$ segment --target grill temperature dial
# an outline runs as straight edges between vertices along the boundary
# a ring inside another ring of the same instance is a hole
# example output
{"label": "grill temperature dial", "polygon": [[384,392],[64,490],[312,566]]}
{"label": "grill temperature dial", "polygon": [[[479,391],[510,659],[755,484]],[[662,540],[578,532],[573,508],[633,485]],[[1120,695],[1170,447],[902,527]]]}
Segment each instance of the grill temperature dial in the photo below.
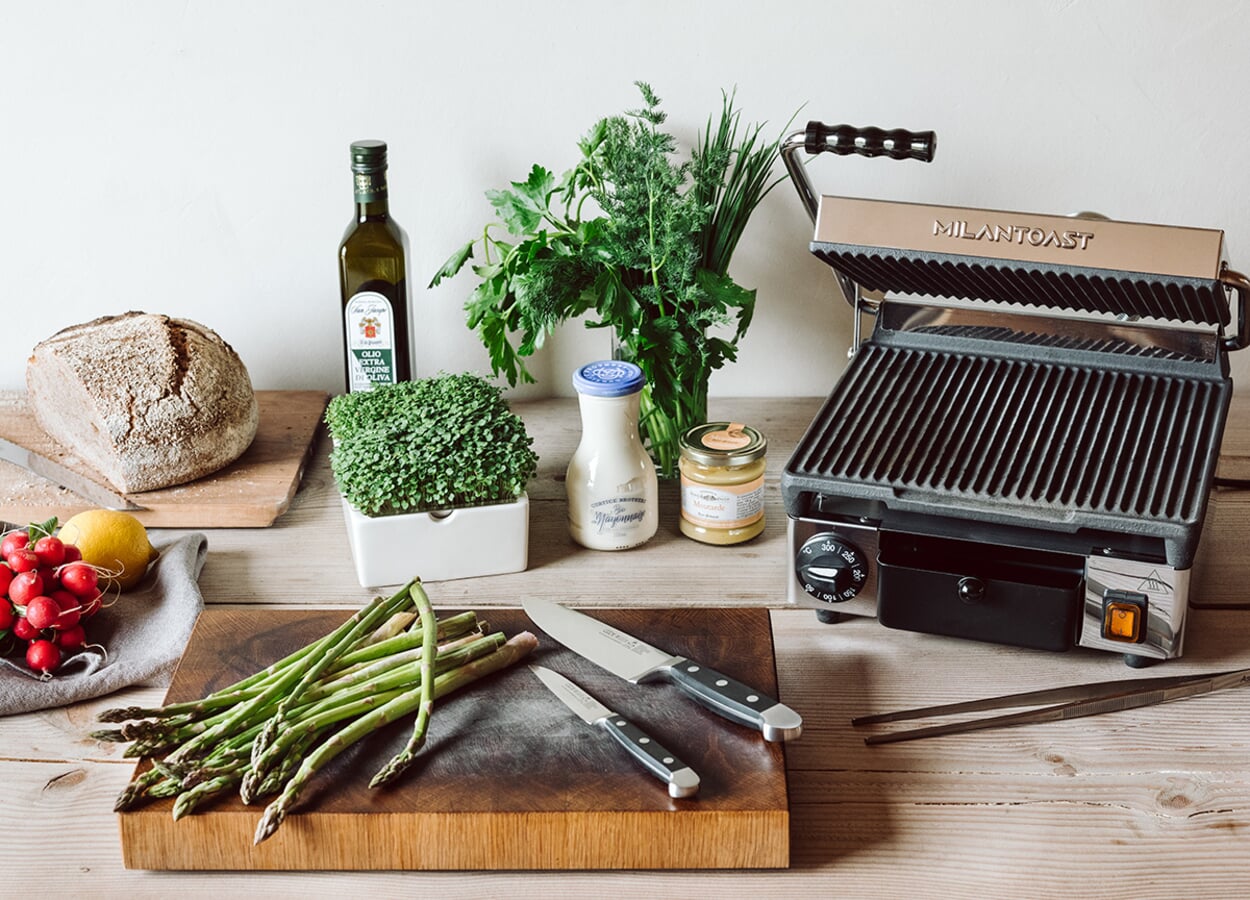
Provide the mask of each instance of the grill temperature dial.
{"label": "grill temperature dial", "polygon": [[864,586],[869,573],[868,563],[863,554],[855,545],[829,531],[814,535],[803,543],[798,552],[795,564],[797,577],[805,592],[814,599],[830,603],[845,602],[855,597]]}

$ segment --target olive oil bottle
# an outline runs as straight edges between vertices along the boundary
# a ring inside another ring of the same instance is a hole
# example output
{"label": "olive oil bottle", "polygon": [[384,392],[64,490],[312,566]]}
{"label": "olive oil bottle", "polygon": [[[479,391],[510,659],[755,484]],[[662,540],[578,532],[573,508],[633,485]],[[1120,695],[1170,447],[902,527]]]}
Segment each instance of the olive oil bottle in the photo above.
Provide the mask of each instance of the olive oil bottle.
{"label": "olive oil bottle", "polygon": [[351,162],[354,179],[356,216],[346,229],[339,250],[339,269],[345,344],[346,378],[348,392],[371,389],[374,384],[407,381],[412,378],[409,306],[405,266],[406,235],[389,214],[387,183],[387,145],[383,141],[365,140],[351,144]]}

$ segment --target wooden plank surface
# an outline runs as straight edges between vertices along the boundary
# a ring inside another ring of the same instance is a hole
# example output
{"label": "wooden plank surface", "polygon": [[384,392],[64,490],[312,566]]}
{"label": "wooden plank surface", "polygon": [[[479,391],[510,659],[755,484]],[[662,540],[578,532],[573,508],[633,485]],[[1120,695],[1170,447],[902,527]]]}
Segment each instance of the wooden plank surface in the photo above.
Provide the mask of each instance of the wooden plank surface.
{"label": "wooden plank surface", "polygon": [[[660,740],[701,775],[698,797],[673,801],[662,783],[642,770],[608,735],[575,717],[522,665],[438,703],[418,765],[395,787],[370,791],[368,781],[408,739],[410,719],[354,747],[331,763],[306,794],[301,806],[268,841],[251,845],[262,806],[246,807],[234,794],[174,823],[170,800],[119,816],[125,865],[143,869],[666,869],[785,867],[790,856],[784,749],[688,700],[671,684],[631,685],[608,674],[535,630],[541,644],[528,660],[558,670]],[[328,632],[346,618],[345,611],[206,609],[170,687],[169,700],[194,699],[234,682]],[[762,609],[599,610],[599,618],[776,695],[776,681],[769,617]],[[508,636],[533,627],[520,610],[495,609],[488,620]]]}
{"label": "wooden plank surface", "polygon": [[[1250,888],[1250,689],[1080,720],[870,748],[848,721],[854,715],[1108,678],[1165,673],[1132,673],[1113,655],[1081,649],[1055,654],[893,631],[868,618],[821,627],[810,611],[773,608],[779,698],[805,716],[804,736],[786,747],[791,840],[790,867],[783,870],[307,872],[149,872],[124,868],[113,801],[134,768],[119,745],[91,741],[95,712],[108,706],[157,703],[166,687],[140,686],[88,703],[0,719],[0,828],[9,883],[46,886],[62,895],[194,900],[250,895],[306,899],[364,892],[381,900],[429,894],[444,900],[543,900],[550,897],[654,898],[707,894],[725,898],[932,897],[1171,899],[1178,896],[1243,898]],[[572,546],[563,535],[561,464],[577,441],[577,413],[571,400],[517,403],[543,456],[537,508],[549,546],[535,549],[542,564],[516,576],[435,584],[430,593],[440,605],[514,606],[525,593],[563,598],[583,606],[785,606],[780,581],[789,571],[783,531],[773,521],[763,538],[736,548],[707,548],[681,537],[667,516],[655,541],[636,552],[595,554]],[[352,575],[338,503],[321,446],[289,511],[268,530],[216,529],[209,532],[210,556],[200,583],[208,604],[239,604],[249,612],[324,604],[356,607],[366,596]],[[1204,584],[1188,620],[1185,657],[1166,663],[1166,672],[1215,671],[1250,665],[1250,555],[1244,551],[1250,516],[1225,517],[1223,502],[1202,543],[1227,550],[1195,576]],[[818,398],[713,399],[712,416],[770,423],[768,516],[781,514],[776,473],[818,405]],[[1250,453],[1250,403],[1238,396],[1226,436],[1224,454]],[[73,855],[49,882],[48,848]],[[1227,492],[1227,500],[1247,510],[1250,492]]]}
{"label": "wooden plank surface", "polygon": [[[263,527],[272,524],[290,505],[308,461],[328,395],[318,391],[260,391],[256,394],[260,413],[257,436],[240,458],[220,471],[186,484],[129,495],[143,510],[134,513],[146,526],[178,528]],[[75,513],[94,505],[68,490],[8,462],[0,461],[0,519],[20,524],[43,521],[55,515],[63,522]],[[70,450],[57,443],[38,427],[23,392],[0,392],[0,436],[56,460],[72,470],[103,484],[104,479]]]}
{"label": "wooden plank surface", "polygon": [[[138,688],[75,706],[3,719],[0,729],[0,777],[7,789],[0,811],[7,872],[15,883],[40,884],[47,876],[48,847],[73,848],[73,864],[59,867],[54,894],[161,900],[170,897],[213,900],[246,894],[307,900],[361,891],[383,900],[435,894],[441,899],[585,897],[644,898],[683,896],[823,898],[1106,898],[1172,900],[1176,897],[1241,898],[1250,894],[1250,690],[1085,719],[882,747],[865,747],[851,715],[1104,677],[1139,677],[1103,653],[1050,654],[896,632],[863,618],[823,627],[804,611],[773,610],[779,696],[805,716],[805,735],[786,747],[792,843],[788,870],[306,872],[146,872],[124,868],[112,800],[129,779],[133,764],[119,757],[123,746],[91,741],[95,712],[108,706],[158,703],[164,688]],[[1197,610],[1191,623],[1191,656],[1167,665],[1203,670],[1250,664],[1250,616],[1244,610]]]}

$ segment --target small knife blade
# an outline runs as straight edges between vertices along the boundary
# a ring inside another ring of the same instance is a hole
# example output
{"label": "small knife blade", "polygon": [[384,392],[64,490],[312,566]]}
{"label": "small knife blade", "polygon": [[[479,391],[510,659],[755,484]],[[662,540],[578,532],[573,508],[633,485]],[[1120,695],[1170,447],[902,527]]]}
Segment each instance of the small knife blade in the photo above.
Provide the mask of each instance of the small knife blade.
{"label": "small knife blade", "polygon": [[530,598],[523,600],[523,608],[535,624],[566,646],[615,675],[633,683],[662,679],[674,684],[689,696],[723,717],[759,730],[767,741],[794,740],[802,734],[802,720],[798,713],[765,694],[695,661],[664,652],[630,635],[589,616],[550,601]]}
{"label": "small knife blade", "polygon": [[124,496],[72,470],[55,460],[0,437],[0,459],[13,463],[33,473],[49,480],[67,489],[100,507],[122,510],[140,510],[145,508],[134,503]]}
{"label": "small knife blade", "polygon": [[677,798],[688,798],[698,793],[700,780],[696,772],[629,720],[600,703],[569,679],[550,669],[539,665],[528,666],[544,685],[572,711],[589,724],[601,726],[639,762],[658,778],[667,783],[670,796]]}

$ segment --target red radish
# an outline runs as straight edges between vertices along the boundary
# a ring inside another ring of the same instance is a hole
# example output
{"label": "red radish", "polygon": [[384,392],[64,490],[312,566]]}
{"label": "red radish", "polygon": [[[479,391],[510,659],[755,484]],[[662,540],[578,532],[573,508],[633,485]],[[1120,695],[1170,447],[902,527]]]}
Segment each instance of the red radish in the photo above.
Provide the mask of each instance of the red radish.
{"label": "red radish", "polygon": [[16,573],[36,570],[39,566],[39,560],[34,551],[26,548],[20,548],[6,555],[5,560],[10,568]]}
{"label": "red radish", "polygon": [[0,598],[0,631],[4,631],[13,626],[16,616],[12,603],[4,599]]}
{"label": "red radish", "polygon": [[56,636],[56,643],[65,651],[71,653],[81,649],[85,646],[86,640],[85,631],[81,625],[75,625],[58,632]]}
{"label": "red radish", "polygon": [[71,609],[78,609],[81,605],[81,598],[77,597],[63,588],[59,588],[50,591],[47,595],[57,602],[58,606],[64,611]]}
{"label": "red radish", "polygon": [[6,558],[15,550],[25,548],[29,541],[29,536],[27,532],[23,530],[16,530],[7,533],[0,542],[0,555]]}
{"label": "red radish", "polygon": [[22,640],[28,641],[36,639],[40,634],[39,630],[33,627],[26,618],[19,616],[13,626],[13,634],[18,638]]}
{"label": "red radish", "polygon": [[31,600],[43,594],[44,588],[42,579],[37,572],[29,571],[20,573],[14,576],[9,588],[9,597],[16,605],[25,605]]}
{"label": "red radish", "polygon": [[31,600],[26,606],[26,618],[32,627],[40,630],[53,627],[61,615],[61,609],[54,599],[46,596],[39,596]]}
{"label": "red radish", "polygon": [[61,565],[65,560],[65,544],[56,536],[45,536],[36,541],[34,548],[34,552],[38,558],[41,565],[55,567]]}
{"label": "red radish", "polygon": [[31,642],[27,650],[26,659],[28,666],[32,669],[42,672],[50,672],[60,664],[61,654],[59,649],[52,641],[40,639]]}
{"label": "red radish", "polygon": [[0,563],[0,596],[7,595],[10,583],[13,577],[13,571],[8,567],[6,563]]}
{"label": "red radish", "polygon": [[59,577],[62,586],[68,591],[81,598],[87,598],[98,594],[98,574],[92,566],[79,562],[64,565],[60,570]]}
{"label": "red radish", "polygon": [[[53,627],[58,630],[62,630],[74,627],[78,625],[82,616],[83,609],[77,598],[73,598],[67,606],[59,603],[60,612],[57,619],[54,623]],[[53,602],[57,602],[55,597]]]}
{"label": "red radish", "polygon": [[64,544],[64,548],[65,554],[63,562],[68,563],[78,561],[82,559],[81,551],[73,544]]}
{"label": "red radish", "polygon": [[78,599],[82,608],[81,613],[82,618],[88,618],[95,614],[102,606],[103,594],[98,590],[91,596]]}

